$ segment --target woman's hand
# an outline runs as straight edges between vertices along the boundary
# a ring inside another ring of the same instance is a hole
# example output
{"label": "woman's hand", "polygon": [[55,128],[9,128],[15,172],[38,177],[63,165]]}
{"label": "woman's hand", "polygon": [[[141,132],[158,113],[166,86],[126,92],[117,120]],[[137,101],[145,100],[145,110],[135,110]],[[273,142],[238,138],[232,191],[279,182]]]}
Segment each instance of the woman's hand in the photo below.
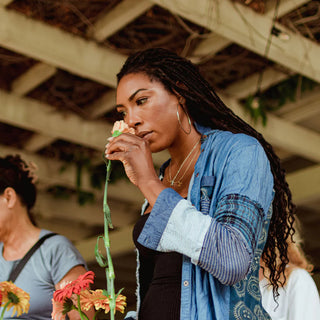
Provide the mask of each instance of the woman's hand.
{"label": "woman's hand", "polygon": [[153,164],[151,153],[148,142],[137,136],[128,133],[124,133],[117,137],[113,137],[109,138],[109,142],[106,146],[105,154],[107,159],[112,160],[118,160],[122,162],[124,166],[126,173],[128,177],[132,183],[139,187],[145,180],[154,179],[158,179]]}
{"label": "woman's hand", "polygon": [[122,162],[124,166],[126,174],[131,182],[138,187],[148,200],[150,204],[155,202],[155,199],[164,187],[158,177],[154,167],[151,153],[148,142],[141,138],[132,134],[126,133],[119,135],[121,136],[109,138],[109,142],[106,146],[105,153],[106,158],[110,160],[118,160]]}

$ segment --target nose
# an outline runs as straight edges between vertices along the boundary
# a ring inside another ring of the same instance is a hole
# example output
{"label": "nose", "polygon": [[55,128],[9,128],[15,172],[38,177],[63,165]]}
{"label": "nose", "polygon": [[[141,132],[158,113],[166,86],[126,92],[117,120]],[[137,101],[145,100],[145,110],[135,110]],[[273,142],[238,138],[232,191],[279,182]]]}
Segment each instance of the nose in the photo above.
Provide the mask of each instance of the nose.
{"label": "nose", "polygon": [[141,119],[138,115],[137,112],[128,111],[125,117],[125,121],[128,125],[130,127],[135,128],[139,125],[140,125],[142,120]]}

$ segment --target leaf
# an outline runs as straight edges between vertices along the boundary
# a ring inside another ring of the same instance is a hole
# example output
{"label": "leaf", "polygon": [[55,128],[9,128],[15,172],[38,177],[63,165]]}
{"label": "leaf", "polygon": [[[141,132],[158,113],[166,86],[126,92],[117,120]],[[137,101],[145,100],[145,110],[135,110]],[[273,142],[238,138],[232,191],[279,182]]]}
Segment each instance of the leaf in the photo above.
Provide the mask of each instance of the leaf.
{"label": "leaf", "polygon": [[116,295],[115,298],[117,298],[121,293],[124,289],[125,288],[121,288]]}
{"label": "leaf", "polygon": [[99,242],[101,238],[104,239],[103,236],[98,236],[97,241],[95,247],[95,256],[98,263],[100,267],[105,268],[108,266],[108,262],[106,258],[100,253],[99,246]]}
{"label": "leaf", "polygon": [[122,134],[122,132],[117,130],[115,130],[112,135],[112,137],[116,137]]}

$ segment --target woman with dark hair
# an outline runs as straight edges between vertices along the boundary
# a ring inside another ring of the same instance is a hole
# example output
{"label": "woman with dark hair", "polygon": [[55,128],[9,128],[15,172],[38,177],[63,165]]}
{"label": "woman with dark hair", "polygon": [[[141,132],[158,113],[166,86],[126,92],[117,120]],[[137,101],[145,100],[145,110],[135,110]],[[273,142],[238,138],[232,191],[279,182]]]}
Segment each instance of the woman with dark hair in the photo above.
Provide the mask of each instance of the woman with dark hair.
{"label": "woman with dark hair", "polygon": [[[42,237],[52,232],[37,227],[31,214],[31,210],[36,202],[36,191],[34,169],[33,165],[27,163],[18,156],[9,155],[0,159],[0,252],[0,282],[9,280],[10,274],[33,245]],[[30,295],[30,304],[29,313],[20,315],[19,319],[47,320],[51,319],[53,291],[62,287],[68,282],[76,279],[86,272],[85,262],[77,250],[68,239],[60,235],[54,235],[43,242],[24,266],[14,283]],[[72,311],[67,314],[71,320],[80,319],[78,311]],[[4,319],[13,319],[11,310],[5,312]]]}
{"label": "woman with dark hair", "polygon": [[[231,319],[271,319],[262,306],[259,285],[259,261],[261,256],[270,272],[270,282],[278,289],[280,277],[287,263],[287,238],[293,233],[294,207],[291,201],[291,195],[278,159],[271,147],[258,132],[234,114],[220,99],[209,84],[200,74],[197,67],[188,60],[164,49],[149,49],[130,56],[117,76],[118,82],[116,108],[130,128],[134,128],[136,134],[125,133],[115,138],[110,138],[106,148],[106,157],[111,160],[120,160],[123,164],[128,177],[141,191],[146,199],[141,218],[134,227],[133,236],[138,252],[137,278],[138,282],[138,320],[176,319],[222,320]],[[167,149],[172,157],[160,168],[160,179],[154,168],[151,154]],[[280,266],[275,268],[276,255],[275,249],[279,250]]]}

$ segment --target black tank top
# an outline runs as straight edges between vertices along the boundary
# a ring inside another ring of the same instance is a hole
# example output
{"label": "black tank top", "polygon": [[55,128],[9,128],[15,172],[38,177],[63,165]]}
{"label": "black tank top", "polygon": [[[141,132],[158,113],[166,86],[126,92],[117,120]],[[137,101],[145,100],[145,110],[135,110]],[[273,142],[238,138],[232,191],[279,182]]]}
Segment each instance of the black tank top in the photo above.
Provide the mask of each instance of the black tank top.
{"label": "black tank top", "polygon": [[137,222],[133,230],[133,239],[136,246],[139,251],[139,258],[140,262],[139,275],[141,303],[139,313],[139,320],[180,320],[180,303],[181,291],[182,255],[175,252],[171,252],[165,253],[152,250],[145,247],[138,243],[137,240],[150,214],[144,214]]}

